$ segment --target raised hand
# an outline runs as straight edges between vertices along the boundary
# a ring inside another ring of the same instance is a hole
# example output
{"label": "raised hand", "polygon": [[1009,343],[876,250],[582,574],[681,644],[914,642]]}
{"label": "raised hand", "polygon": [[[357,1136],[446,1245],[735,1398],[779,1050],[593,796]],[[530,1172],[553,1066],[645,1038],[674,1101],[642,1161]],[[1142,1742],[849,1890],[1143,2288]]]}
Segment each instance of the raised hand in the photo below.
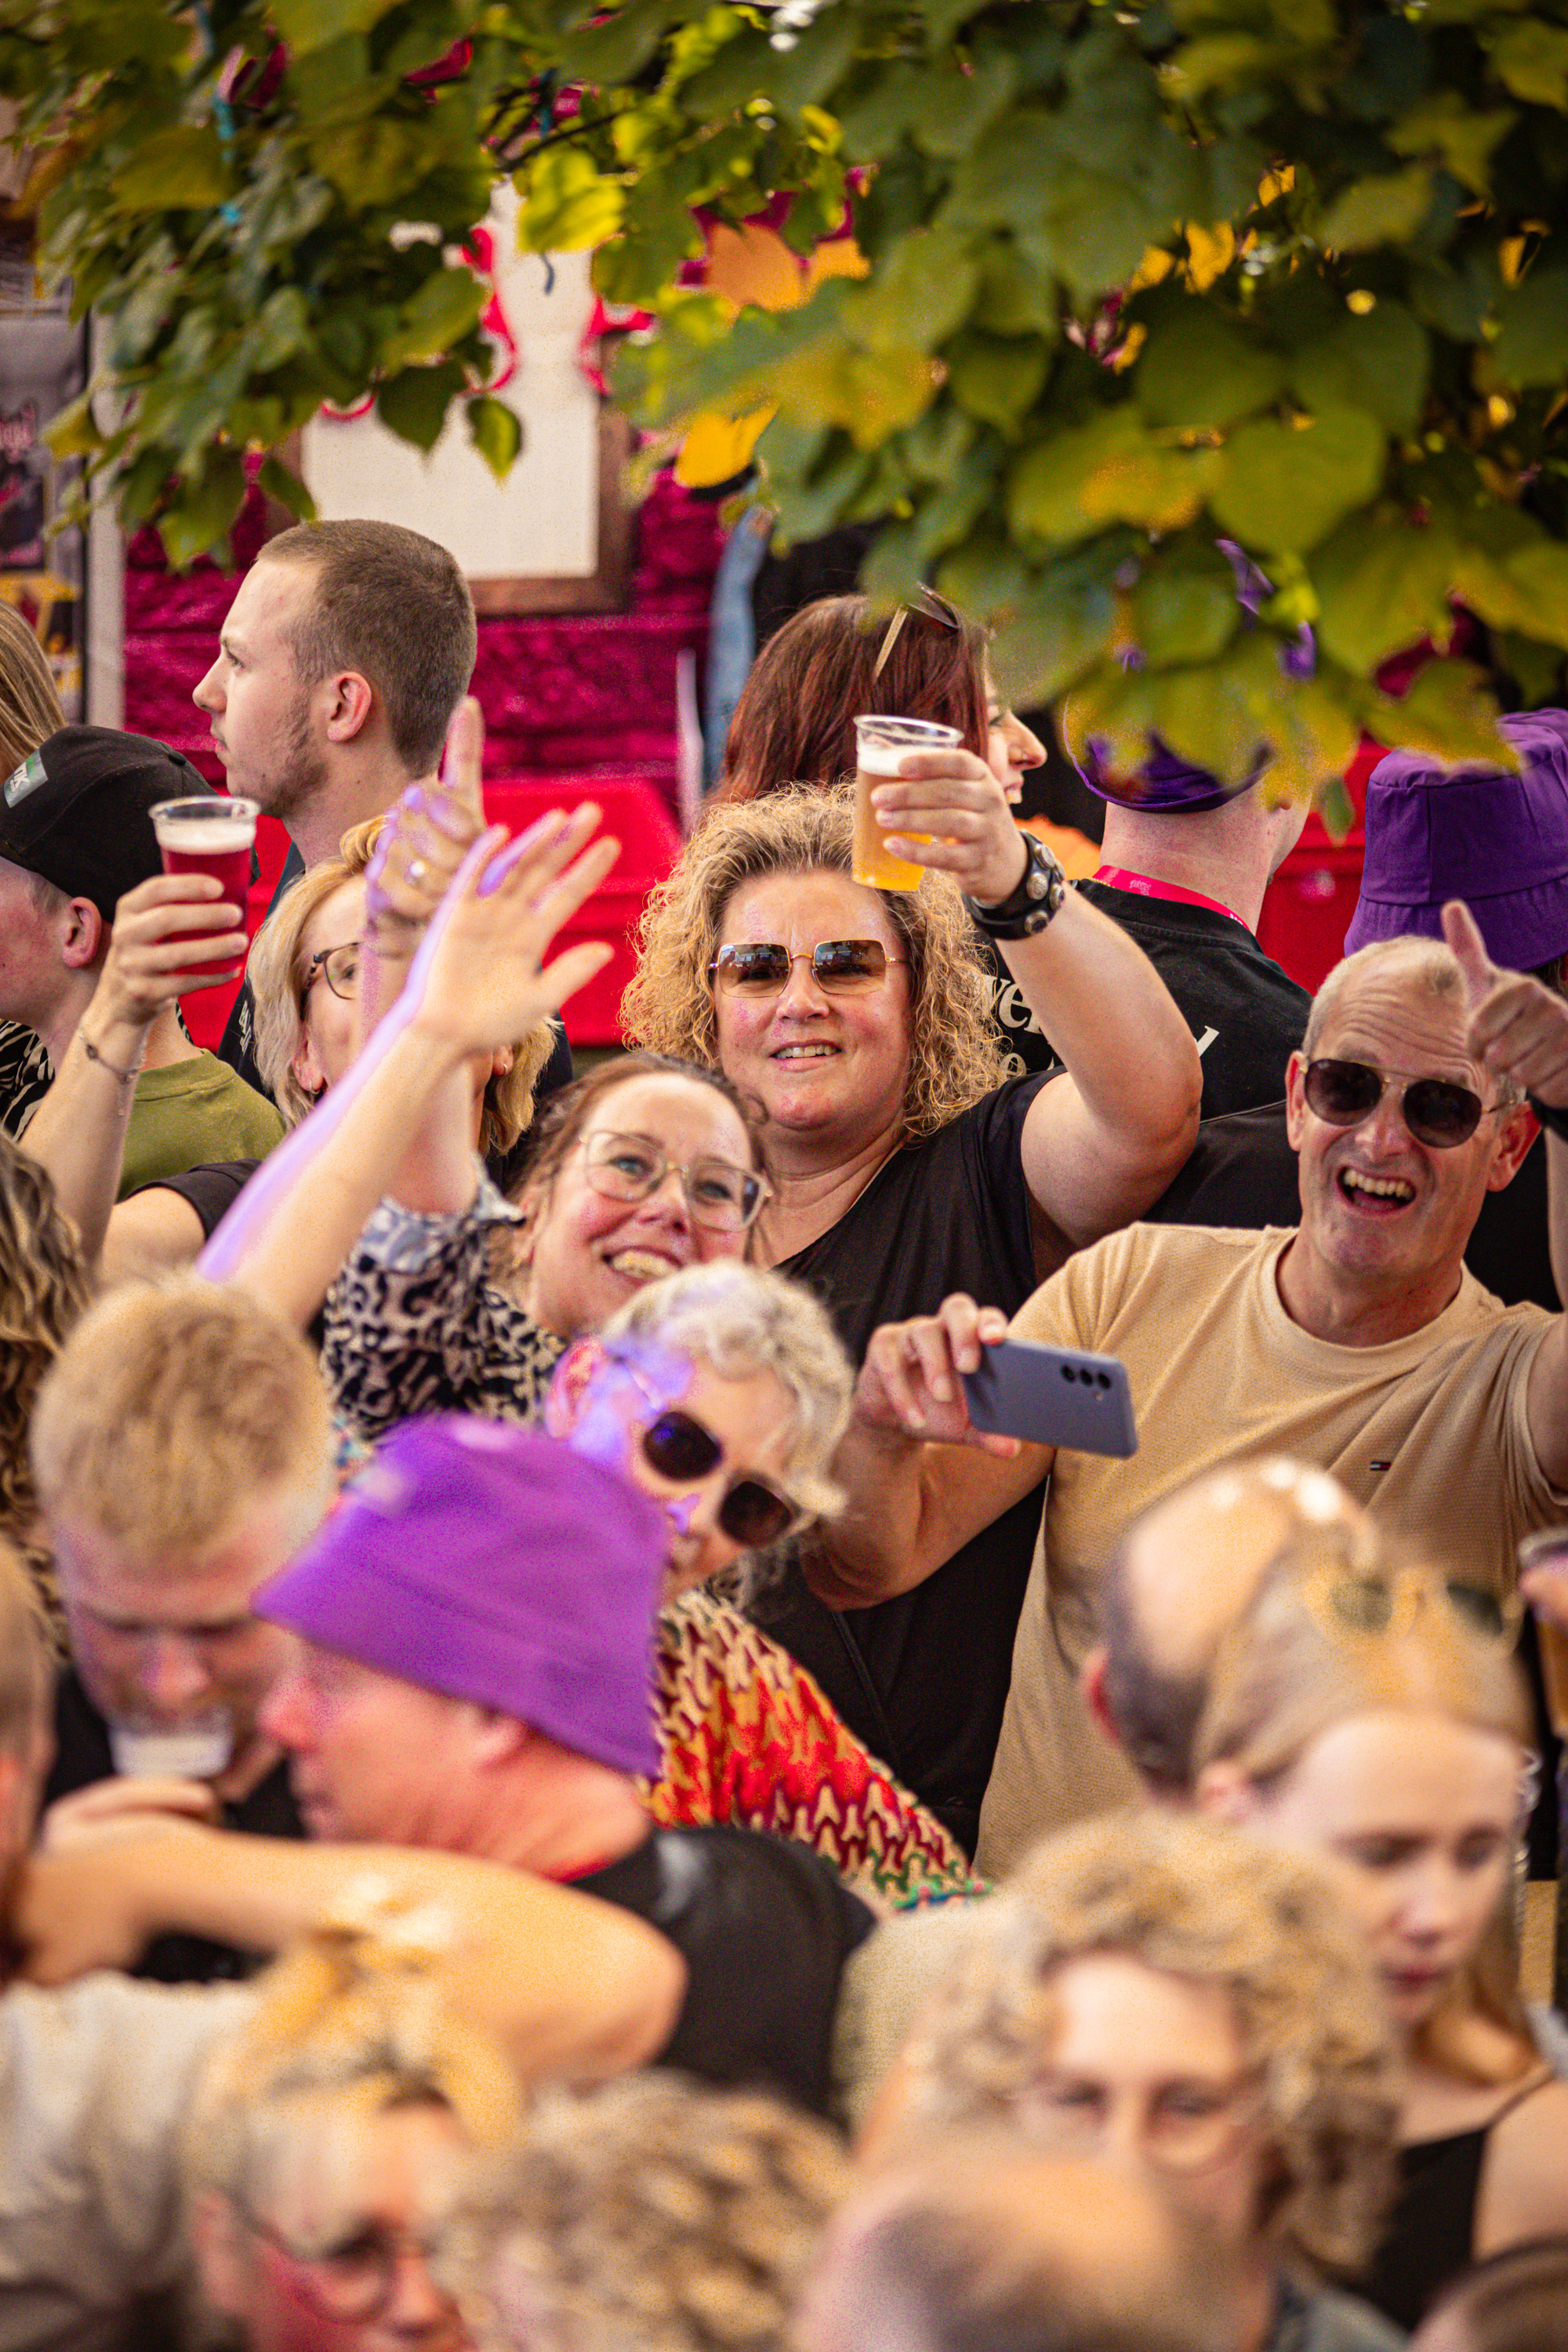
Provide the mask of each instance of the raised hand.
{"label": "raised hand", "polygon": [[900,777],[873,788],[871,804],[893,855],[917,865],[951,874],[961,889],[986,907],[1001,903],[1016,888],[1024,871],[1026,851],[1003,788],[987,762],[963,750],[905,753],[900,763]]}
{"label": "raised hand", "polygon": [[379,945],[397,944],[383,936],[386,921],[420,929],[430,919],[472,843],[485,828],[482,792],[483,718],[479,702],[468,696],[459,704],[448,730],[440,775],[410,785],[388,812],[366,872],[366,917]]}
{"label": "raised hand", "polygon": [[101,1018],[132,1026],[150,1027],[157,1015],[184,993],[231,984],[247,945],[243,911],[223,898],[221,885],[208,874],[151,877],[126,894],[117,904],[109,950],[94,999]]}
{"label": "raised hand", "polygon": [[872,1335],[858,1381],[854,1408],[856,1420],[870,1427],[898,1431],[913,1439],[972,1445],[1005,1459],[1019,1452],[1017,1438],[975,1430],[969,1418],[961,1375],[979,1369],[984,1348],[1007,1338],[1007,1318],[997,1309],[981,1307],[960,1292],[944,1298],[937,1314],[879,1327]]}
{"label": "raised hand", "polygon": [[591,839],[602,812],[586,803],[571,814],[552,811],[508,845],[504,828],[490,828],[479,841],[455,880],[406,985],[412,1015],[423,1034],[467,1055],[510,1044],[581,988],[612,956],[609,944],[589,941],[542,965],[553,937],[602,883],[619,856],[619,843],[610,836]]}
{"label": "raised hand", "polygon": [[1568,1108],[1568,1003],[1539,980],[1498,968],[1491,962],[1478,926],[1464,901],[1453,900],[1444,906],[1442,918],[1445,939],[1459,962],[1464,983],[1468,1021],[1467,1051],[1499,1080],[1510,1082],[1553,1108]]}

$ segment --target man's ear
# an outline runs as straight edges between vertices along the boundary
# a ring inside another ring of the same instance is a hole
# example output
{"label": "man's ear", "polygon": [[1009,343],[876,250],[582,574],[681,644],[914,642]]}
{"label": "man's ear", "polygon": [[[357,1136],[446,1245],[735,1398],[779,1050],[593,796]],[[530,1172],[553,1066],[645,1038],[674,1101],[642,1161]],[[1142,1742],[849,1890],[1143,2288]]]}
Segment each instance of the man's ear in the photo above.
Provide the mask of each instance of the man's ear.
{"label": "man's ear", "polygon": [[1293,1150],[1300,1152],[1305,1131],[1306,1107],[1304,1086],[1306,1059],[1300,1050],[1291,1053],[1286,1073],[1287,1125],[1288,1139]]}
{"label": "man's ear", "polygon": [[1500,1191],[1511,1181],[1541,1131],[1540,1122],[1527,1104],[1515,1105],[1498,1119],[1496,1141],[1487,1177],[1487,1190]]}
{"label": "man's ear", "polygon": [[600,1341],[584,1338],[569,1348],[558,1363],[547,1394],[544,1410],[544,1423],[548,1435],[564,1439],[580,1424],[587,1390],[606,1360]]}
{"label": "man's ear", "polygon": [[1257,1791],[1237,1765],[1229,1761],[1216,1761],[1201,1768],[1194,1787],[1194,1802],[1198,1812],[1237,1827],[1248,1826],[1256,1818],[1258,1811]]}
{"label": "man's ear", "polygon": [[64,920],[60,945],[61,960],[68,970],[89,970],[108,951],[110,927],[92,900],[74,897],[69,902],[68,915]]}
{"label": "man's ear", "polygon": [[318,692],[321,696],[326,734],[331,742],[343,744],[353,742],[363,733],[374,707],[374,688],[361,673],[350,671],[337,674],[323,682]]}
{"label": "man's ear", "polygon": [[214,2189],[204,2189],[193,2199],[188,2223],[197,2259],[203,2294],[216,2311],[243,2321],[247,2314],[246,2269],[241,2252],[239,2218],[227,2198]]}
{"label": "man's ear", "polygon": [[1087,1709],[1099,1732],[1113,1747],[1121,1750],[1122,1743],[1108,1703],[1105,1690],[1108,1654],[1104,1643],[1094,1645],[1087,1654],[1079,1671],[1079,1685]]}

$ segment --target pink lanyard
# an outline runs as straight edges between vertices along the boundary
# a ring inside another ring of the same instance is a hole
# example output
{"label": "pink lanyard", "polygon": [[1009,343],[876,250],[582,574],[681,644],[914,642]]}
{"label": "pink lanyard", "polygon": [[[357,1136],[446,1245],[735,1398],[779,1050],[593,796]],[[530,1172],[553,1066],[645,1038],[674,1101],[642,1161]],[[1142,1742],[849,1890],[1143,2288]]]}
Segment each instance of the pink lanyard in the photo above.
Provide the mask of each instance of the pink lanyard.
{"label": "pink lanyard", "polygon": [[1231,908],[1216,899],[1163,880],[1115,866],[1100,866],[1091,879],[1143,897],[1205,908],[1220,913],[1237,923],[1251,935],[1251,926]]}

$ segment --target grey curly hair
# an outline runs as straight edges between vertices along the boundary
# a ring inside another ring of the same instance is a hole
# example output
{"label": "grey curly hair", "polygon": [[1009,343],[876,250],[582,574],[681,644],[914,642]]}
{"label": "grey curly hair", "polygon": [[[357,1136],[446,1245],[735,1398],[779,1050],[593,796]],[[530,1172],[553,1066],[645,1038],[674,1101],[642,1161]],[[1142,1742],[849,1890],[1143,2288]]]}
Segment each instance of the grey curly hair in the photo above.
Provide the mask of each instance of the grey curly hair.
{"label": "grey curly hair", "polygon": [[[717,952],[725,909],[738,889],[767,876],[852,871],[852,788],[795,785],[757,801],[713,803],[668,878],[651,895],[643,917],[638,969],[622,1001],[622,1022],[631,1041],[712,1067],[720,1066],[717,1017],[708,971]],[[877,893],[908,954],[911,1036],[903,1134],[914,1139],[940,1130],[1005,1081],[1008,1064],[991,1019],[991,979],[955,884],[933,871],[919,891]]]}
{"label": "grey curly hair", "polygon": [[1053,1974],[1070,1959],[1111,1951],[1163,1972],[1221,1986],[1234,2000],[1248,2065],[1259,2075],[1273,2164],[1259,2219],[1279,2244],[1314,2268],[1354,2273],[1370,2254],[1389,2192],[1396,2104],[1389,2032],[1365,1946],[1342,1911],[1328,1879],[1310,1864],[1201,1819],[1152,1810],[1101,1816],[1040,1844],[988,1908],[983,1930],[932,2005],[910,2045],[911,2121],[974,2126],[1009,2116],[1036,2076],[1054,2032]]}

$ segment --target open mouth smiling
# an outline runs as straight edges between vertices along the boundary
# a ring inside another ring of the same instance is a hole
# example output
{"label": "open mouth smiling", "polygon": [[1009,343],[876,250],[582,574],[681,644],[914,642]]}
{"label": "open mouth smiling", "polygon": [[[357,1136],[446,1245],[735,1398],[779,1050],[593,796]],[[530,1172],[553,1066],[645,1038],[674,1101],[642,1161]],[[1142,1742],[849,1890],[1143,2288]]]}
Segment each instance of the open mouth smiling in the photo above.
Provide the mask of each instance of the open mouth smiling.
{"label": "open mouth smiling", "polygon": [[1342,1168],[1336,1175],[1336,1185],[1341,1196],[1361,1213],[1384,1216],[1408,1206],[1415,1198],[1415,1187],[1406,1179],[1391,1176],[1376,1176],[1352,1166]]}

